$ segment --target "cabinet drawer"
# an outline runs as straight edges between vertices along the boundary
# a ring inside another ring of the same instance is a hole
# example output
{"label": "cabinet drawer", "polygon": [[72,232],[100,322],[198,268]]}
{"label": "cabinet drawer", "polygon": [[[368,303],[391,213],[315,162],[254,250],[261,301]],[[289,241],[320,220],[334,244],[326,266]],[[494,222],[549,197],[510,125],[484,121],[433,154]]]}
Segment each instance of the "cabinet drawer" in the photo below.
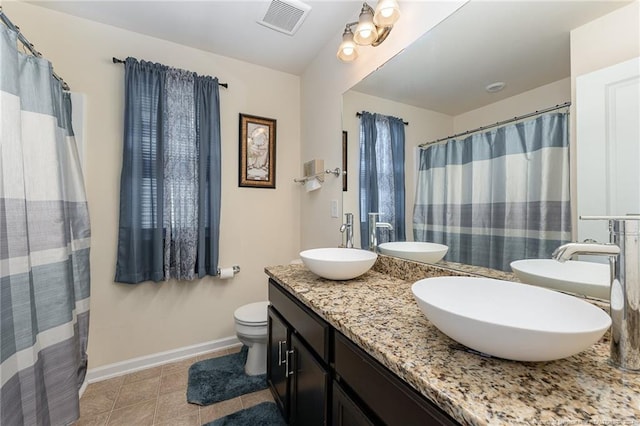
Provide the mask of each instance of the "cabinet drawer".
{"label": "cabinet drawer", "polygon": [[374,426],[375,424],[362,410],[357,403],[353,401],[336,381],[333,382],[332,403],[332,426]]}
{"label": "cabinet drawer", "polygon": [[457,425],[458,423],[439,408],[402,381],[387,369],[340,333],[334,331],[335,370],[341,382],[354,392],[362,402],[386,424],[407,426],[412,425]]}
{"label": "cabinet drawer", "polygon": [[269,282],[269,299],[272,305],[292,327],[298,334],[316,353],[325,363],[329,363],[329,325],[317,315],[303,305],[287,292],[281,288],[276,282],[270,279]]}

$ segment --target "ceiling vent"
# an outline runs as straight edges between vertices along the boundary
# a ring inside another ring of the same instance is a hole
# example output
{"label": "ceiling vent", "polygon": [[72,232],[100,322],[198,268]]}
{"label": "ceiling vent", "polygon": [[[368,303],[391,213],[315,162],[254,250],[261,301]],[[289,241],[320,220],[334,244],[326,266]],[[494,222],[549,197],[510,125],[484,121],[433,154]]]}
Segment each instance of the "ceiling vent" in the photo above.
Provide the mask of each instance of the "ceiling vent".
{"label": "ceiling vent", "polygon": [[312,7],[297,0],[272,0],[272,1],[262,21],[256,21],[260,24],[272,29],[292,36],[299,28],[310,11]]}

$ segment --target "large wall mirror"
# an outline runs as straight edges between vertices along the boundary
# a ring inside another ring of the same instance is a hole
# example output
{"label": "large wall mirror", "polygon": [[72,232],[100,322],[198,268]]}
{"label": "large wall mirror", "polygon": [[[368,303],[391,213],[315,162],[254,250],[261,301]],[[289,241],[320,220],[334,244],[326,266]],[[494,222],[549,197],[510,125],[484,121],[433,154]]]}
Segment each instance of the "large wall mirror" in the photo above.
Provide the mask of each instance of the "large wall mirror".
{"label": "large wall mirror", "polygon": [[[365,111],[399,117],[408,123],[405,129],[406,240],[413,240],[412,225],[419,152],[418,145],[461,133],[568,102],[575,102],[572,86],[570,39],[571,31],[629,4],[629,1],[555,1],[551,2],[525,1],[501,2],[471,1],[343,95],[343,129],[348,135],[348,191],[343,192],[343,213],[352,212],[355,218],[355,246],[360,247],[359,215],[367,213],[360,211],[359,184],[359,119],[355,114]],[[505,82],[504,88],[496,93],[486,87],[497,82]],[[575,182],[571,181],[572,191],[575,195]]]}

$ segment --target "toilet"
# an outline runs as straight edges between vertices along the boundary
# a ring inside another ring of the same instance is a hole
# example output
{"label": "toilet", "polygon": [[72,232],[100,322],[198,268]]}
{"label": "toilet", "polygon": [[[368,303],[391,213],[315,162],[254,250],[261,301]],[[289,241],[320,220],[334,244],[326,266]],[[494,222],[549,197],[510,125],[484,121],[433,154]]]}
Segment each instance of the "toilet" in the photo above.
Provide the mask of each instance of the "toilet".
{"label": "toilet", "polygon": [[239,341],[248,347],[248,351],[247,358],[244,369],[247,375],[257,375],[266,373],[267,356],[267,340],[268,336],[267,321],[267,309],[269,304],[268,300],[244,305],[236,309],[234,314],[236,333]]}

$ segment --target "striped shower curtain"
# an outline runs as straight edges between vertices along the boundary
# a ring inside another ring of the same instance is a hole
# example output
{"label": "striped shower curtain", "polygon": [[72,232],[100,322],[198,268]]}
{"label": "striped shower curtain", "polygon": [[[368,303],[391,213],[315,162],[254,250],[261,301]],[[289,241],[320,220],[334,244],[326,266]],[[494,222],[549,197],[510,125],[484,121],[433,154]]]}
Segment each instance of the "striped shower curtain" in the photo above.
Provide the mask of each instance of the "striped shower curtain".
{"label": "striped shower curtain", "polygon": [[413,224],[414,240],[437,242],[450,247],[444,260],[510,271],[510,261],[531,258],[549,258],[556,247],[570,240],[571,236],[569,185],[568,113],[551,113],[526,121],[504,126],[484,133],[475,134],[462,140],[453,140],[421,149]]}
{"label": "striped shower curtain", "polygon": [[63,92],[60,83],[52,77],[52,67],[48,61],[18,52],[15,32],[0,25],[0,340],[0,424],[4,426],[25,425],[66,425],[77,419],[79,414],[78,393],[86,372],[87,360],[86,351],[89,317],[89,257],[90,231],[87,204],[78,154],[71,124],[71,101],[68,93]]}

